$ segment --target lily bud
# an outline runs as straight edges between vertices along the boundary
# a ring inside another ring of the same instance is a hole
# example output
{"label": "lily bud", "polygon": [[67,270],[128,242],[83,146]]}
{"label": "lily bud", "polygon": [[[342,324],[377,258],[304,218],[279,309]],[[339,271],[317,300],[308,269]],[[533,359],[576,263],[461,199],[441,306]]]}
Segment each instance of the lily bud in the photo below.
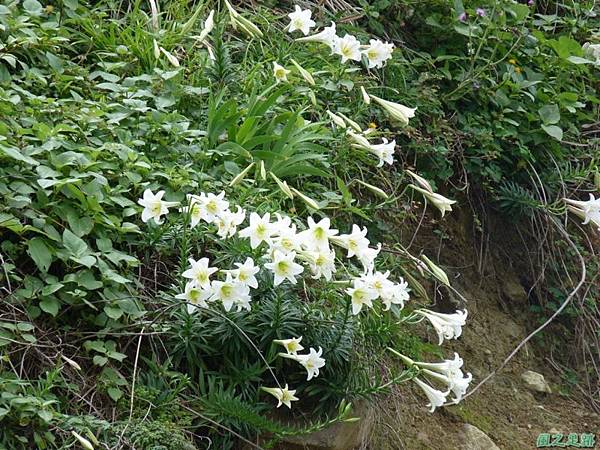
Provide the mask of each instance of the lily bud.
{"label": "lily bud", "polygon": [[251,169],[255,164],[253,161],[251,164],[250,164],[236,176],[232,180],[229,185],[231,187],[236,185],[244,179],[244,178]]}
{"label": "lily bud", "polygon": [[362,129],[358,123],[349,118],[345,115],[341,113],[338,113],[347,123],[349,125],[356,131],[359,133],[362,133]]}
{"label": "lily bud", "polygon": [[419,186],[428,191],[432,193],[434,192],[430,184],[427,180],[415,173],[407,169],[404,171],[409,174],[417,183]]}
{"label": "lily bud", "polygon": [[153,51],[155,59],[159,59],[160,57],[161,52],[157,42],[156,39],[153,39]]}
{"label": "lily bud", "polygon": [[298,196],[310,207],[316,210],[319,210],[320,208],[319,204],[316,201],[302,193],[296,189],[292,187],[290,187],[291,191]]}
{"label": "lily bud", "polygon": [[369,97],[379,104],[386,112],[391,118],[408,126],[410,118],[414,117],[417,108],[410,108],[404,105],[397,103],[385,100],[373,95]]}
{"label": "lily bud", "polygon": [[347,126],[344,120],[340,117],[329,110],[326,111],[326,112],[330,118],[331,118],[335,125],[345,130]]}
{"label": "lily bud", "polygon": [[360,88],[363,100],[365,104],[369,105],[371,102],[371,100],[368,94],[362,85]]}
{"label": "lily bud", "polygon": [[427,265],[431,272],[439,281],[448,286],[450,286],[450,283],[447,274],[438,266],[426,256],[422,254],[421,258]]}
{"label": "lily bud", "polygon": [[90,441],[85,438],[74,431],[71,431],[71,434],[78,440],[82,447],[86,450],[94,450],[94,448]]}
{"label": "lily bud", "polygon": [[266,170],[265,165],[263,160],[261,160],[260,165],[260,175],[262,180],[265,181],[266,179]]}
{"label": "lily bud", "polygon": [[384,199],[388,199],[389,197],[387,193],[381,189],[375,186],[365,182],[359,179],[356,179],[356,182],[362,185],[371,191],[375,194]]}
{"label": "lily bud", "polygon": [[294,196],[294,195],[289,186],[288,186],[286,181],[283,181],[279,179],[276,175],[271,172],[269,172],[269,174],[277,184],[282,192],[288,197],[293,200]]}
{"label": "lily bud", "polygon": [[307,83],[314,86],[315,85],[315,81],[311,74],[305,69],[298,64],[294,59],[290,60],[295,67],[302,76]]}
{"label": "lily bud", "polygon": [[165,55],[170,63],[175,67],[180,67],[180,64],[178,60],[174,55],[170,53],[162,47],[160,47],[160,51]]}

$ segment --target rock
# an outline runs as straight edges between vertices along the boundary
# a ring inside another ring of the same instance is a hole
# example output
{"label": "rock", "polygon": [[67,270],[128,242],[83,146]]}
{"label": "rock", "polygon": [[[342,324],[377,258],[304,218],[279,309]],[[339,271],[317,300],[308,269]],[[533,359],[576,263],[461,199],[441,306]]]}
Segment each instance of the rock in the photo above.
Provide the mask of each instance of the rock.
{"label": "rock", "polygon": [[551,434],[559,434],[560,432],[561,431],[557,430],[554,426],[547,431]]}
{"label": "rock", "polygon": [[365,404],[359,404],[354,406],[351,417],[360,417],[360,421],[337,423],[323,430],[303,436],[293,436],[284,438],[284,442],[275,447],[277,450],[351,450],[360,447],[370,433],[373,423],[373,411]]}
{"label": "rock", "polygon": [[526,371],[520,376],[524,382],[526,387],[531,390],[536,392],[553,393],[549,385],[544,378],[544,376],[536,372],[532,371]]}
{"label": "rock", "polygon": [[462,444],[460,447],[461,450],[500,450],[492,440],[482,431],[476,427],[470,424],[464,424],[461,434]]}
{"label": "rock", "polygon": [[528,295],[526,291],[519,281],[516,276],[511,277],[507,276],[502,287],[502,292],[510,304],[511,303],[519,303],[523,305],[528,303]]}

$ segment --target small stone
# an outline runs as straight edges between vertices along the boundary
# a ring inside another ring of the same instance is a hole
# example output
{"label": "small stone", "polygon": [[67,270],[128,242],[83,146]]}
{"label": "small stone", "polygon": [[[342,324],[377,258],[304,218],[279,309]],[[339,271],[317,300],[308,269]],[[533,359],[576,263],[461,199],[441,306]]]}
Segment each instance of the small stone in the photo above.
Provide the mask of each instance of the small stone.
{"label": "small stone", "polygon": [[546,381],[543,375],[533,371],[526,371],[520,376],[524,382],[526,387],[531,390],[536,392],[553,393],[549,385]]}
{"label": "small stone", "polygon": [[554,427],[553,427],[551,428],[550,428],[548,432],[551,434],[558,434],[561,432],[558,430]]}
{"label": "small stone", "polygon": [[492,440],[482,431],[476,427],[470,424],[464,424],[461,434],[461,438],[463,441],[459,448],[463,450],[500,450]]}

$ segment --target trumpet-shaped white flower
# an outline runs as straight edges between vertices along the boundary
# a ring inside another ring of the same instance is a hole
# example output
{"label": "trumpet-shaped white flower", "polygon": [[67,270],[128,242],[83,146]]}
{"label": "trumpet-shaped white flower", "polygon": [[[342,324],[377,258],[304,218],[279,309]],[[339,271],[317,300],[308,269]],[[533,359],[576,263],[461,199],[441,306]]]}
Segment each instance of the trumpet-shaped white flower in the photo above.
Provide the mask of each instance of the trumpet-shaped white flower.
{"label": "trumpet-shaped white flower", "polygon": [[368,61],[368,67],[371,68],[375,67],[379,68],[383,67],[387,60],[392,58],[392,54],[394,46],[392,43],[385,43],[380,40],[375,40],[371,39],[369,42],[369,46],[364,50],[363,49],[363,54],[367,57]]}
{"label": "trumpet-shaped white flower", "polygon": [[222,191],[217,195],[210,193],[207,194],[203,193],[197,198],[202,206],[204,217],[203,215],[203,219],[208,223],[214,223],[217,218],[225,211],[229,208],[229,202],[224,199],[225,195],[225,191]]}
{"label": "trumpet-shaped white flower", "polygon": [[288,81],[287,76],[290,72],[291,71],[287,69],[276,62],[273,62],[273,74],[275,78],[277,83],[282,82],[286,82]]}
{"label": "trumpet-shaped white flower", "polygon": [[590,193],[590,199],[587,201],[581,201],[569,199],[565,199],[565,201],[568,205],[570,210],[579,216],[584,219],[583,224],[594,223],[600,229],[600,197],[595,199],[594,195]]}
{"label": "trumpet-shaped white flower", "polygon": [[335,259],[335,252],[329,249],[327,250],[319,250],[305,253],[308,259],[310,268],[314,279],[318,279],[323,276],[328,281],[332,279],[332,274],[336,272]]}
{"label": "trumpet-shaped white flower", "polygon": [[191,267],[182,273],[182,277],[190,279],[199,287],[207,290],[210,286],[210,276],[219,270],[215,267],[209,267],[209,258],[202,258],[197,261],[190,257],[189,260]]}
{"label": "trumpet-shaped white flower", "polygon": [[337,38],[334,42],[333,49],[334,53],[341,56],[341,62],[344,63],[349,60],[360,61],[361,59],[360,42],[355,38],[357,37],[347,34],[342,38]]}
{"label": "trumpet-shaped white flower", "polygon": [[[367,92],[363,86],[360,86],[361,93],[362,97],[364,103],[368,105],[371,103],[371,100]],[[368,131],[372,131],[371,127]]]}
{"label": "trumpet-shaped white flower", "polygon": [[394,154],[396,145],[396,141],[392,140],[390,143],[386,138],[382,138],[383,142],[384,143],[372,145],[371,144],[369,150],[379,158],[379,162],[377,168],[383,166],[384,162],[390,165],[394,164]]}
{"label": "trumpet-shaped white flower", "polygon": [[304,348],[300,343],[302,340],[302,335],[298,338],[294,338],[279,340],[273,340],[274,343],[284,346],[288,354],[295,355],[298,353],[296,352],[303,350]]}
{"label": "trumpet-shaped white flower", "polygon": [[444,340],[456,339],[462,335],[462,328],[465,324],[468,313],[466,309],[462,311],[457,311],[452,314],[446,314],[423,309],[415,310],[415,313],[428,319],[433,326],[438,335],[439,341],[438,345],[442,344]]}
{"label": "trumpet-shaped white flower", "polygon": [[312,217],[308,217],[308,229],[298,234],[303,244],[307,249],[315,251],[320,250],[326,251],[329,250],[329,239],[337,234],[338,230],[330,228],[331,224],[329,218],[323,218],[317,224]]}
{"label": "trumpet-shaped white flower", "polygon": [[290,21],[288,28],[288,32],[292,33],[297,30],[301,31],[306,37],[309,33],[311,28],[317,24],[311,19],[312,13],[310,9],[303,10],[297,5],[295,5],[295,12],[288,14]]}
{"label": "trumpet-shaped white flower", "polygon": [[408,283],[401,278],[399,283],[394,283],[390,289],[390,290],[385,292],[385,295],[381,296],[382,301],[386,307],[385,310],[389,310],[392,304],[400,305],[400,308],[403,308],[405,301],[409,300],[410,297],[409,292]]}
{"label": "trumpet-shaped white flower", "polygon": [[329,46],[333,50],[338,37],[337,38],[336,31],[336,24],[332,21],[330,27],[325,27],[322,31],[313,35],[300,38],[296,39],[296,41],[315,42],[323,43]]}
{"label": "trumpet-shaped white flower", "polygon": [[439,390],[435,389],[418,378],[413,378],[413,380],[423,391],[426,395],[429,401],[428,407],[431,407],[430,412],[434,412],[436,408],[442,406],[446,402],[446,398],[450,390],[443,392]]}
{"label": "trumpet-shaped white flower", "polygon": [[230,273],[228,273],[225,281],[213,281],[211,285],[213,293],[211,300],[220,300],[222,303],[226,311],[230,311],[235,303],[240,311],[241,308],[250,309],[249,303],[251,299],[249,295],[249,287],[233,279]]}
{"label": "trumpet-shaped white flower", "polygon": [[464,363],[463,359],[455,351],[454,355],[454,359],[448,360],[444,360],[441,362],[437,363],[415,362],[411,361],[412,364],[414,364],[423,369],[427,369],[441,374],[449,377],[453,377],[462,367]]}
{"label": "trumpet-shaped white flower", "polygon": [[146,189],[143,194],[142,198],[138,200],[138,204],[144,207],[142,214],[142,221],[145,223],[152,219],[159,225],[163,223],[163,219],[162,216],[168,214],[168,208],[178,205],[178,202],[168,202],[161,199],[166,194],[164,190],[159,191],[154,195],[150,189]]}
{"label": "trumpet-shaped white flower", "polygon": [[358,315],[364,306],[372,308],[372,301],[376,299],[378,295],[376,291],[363,281],[359,279],[355,279],[352,288],[347,288],[346,292],[351,298],[352,311],[354,315]]}
{"label": "trumpet-shaped white flower", "polygon": [[323,351],[320,346],[318,351],[311,347],[308,354],[302,355],[298,355],[279,353],[280,356],[297,361],[307,370],[307,381],[311,380],[313,377],[317,377],[319,374],[319,369],[325,366],[325,359],[321,357]]}
{"label": "trumpet-shaped white flower", "polygon": [[300,400],[294,395],[297,390],[289,390],[287,383],[284,388],[269,388],[261,387],[262,390],[274,396],[278,401],[277,409],[283,404],[287,406],[287,407],[291,409],[291,402]]}
{"label": "trumpet-shaped white flower", "polygon": [[175,298],[180,299],[186,301],[187,305],[187,312],[191,314],[197,311],[198,308],[208,308],[207,300],[212,296],[212,291],[209,289],[203,289],[197,286],[195,282],[191,281],[186,284],[184,292],[176,295]]}
{"label": "trumpet-shaped white flower", "polygon": [[452,205],[456,203],[456,200],[451,200],[437,193],[433,193],[427,190],[417,186],[410,184],[409,186],[421,193],[441,212],[441,216],[444,217],[445,213],[452,211]]}
{"label": "trumpet-shaped white flower", "polygon": [[371,99],[383,107],[387,114],[393,119],[406,125],[409,123],[409,119],[414,117],[417,108],[410,108],[404,105],[397,103],[385,100],[373,95],[370,95]]}
{"label": "trumpet-shaped white flower", "polygon": [[296,276],[303,272],[304,269],[301,265],[294,262],[296,254],[295,252],[287,253],[287,254],[277,251],[274,254],[273,262],[265,264],[265,267],[274,272],[274,285],[277,286],[287,279],[293,284],[297,284]]}
{"label": "trumpet-shaped white flower", "polygon": [[382,247],[381,243],[379,243],[376,248],[369,248],[371,247],[361,248],[356,254],[356,256],[359,260],[363,266],[366,273],[373,268],[375,259],[380,252]]}
{"label": "trumpet-shaped white flower", "polygon": [[218,228],[217,233],[221,238],[225,238],[233,236],[236,232],[238,227],[245,219],[246,215],[246,211],[239,206],[237,206],[237,211],[233,212],[228,209],[220,213],[215,222]]}
{"label": "trumpet-shaped white flower", "polygon": [[190,225],[192,229],[196,227],[200,222],[203,218],[205,214],[202,206],[200,202],[197,197],[187,193],[188,206],[183,207],[178,210],[185,214],[190,214]]}
{"label": "trumpet-shaped white flower", "polygon": [[244,263],[234,263],[238,268],[229,271],[237,282],[241,283],[255,289],[258,288],[258,282],[255,275],[260,271],[260,268],[254,264],[254,260],[250,257],[247,257]]}
{"label": "trumpet-shaped white flower", "polygon": [[426,369],[421,372],[446,384],[448,389],[452,391],[455,396],[451,403],[458,404],[467,391],[470,383],[473,377],[470,372],[465,376],[461,369],[457,369],[452,372],[447,374],[443,374]]}
{"label": "trumpet-shaped white flower", "polygon": [[350,258],[358,254],[363,253],[367,250],[370,244],[369,240],[365,237],[368,231],[366,227],[361,230],[359,226],[355,224],[353,224],[351,233],[338,236],[332,238],[332,242],[346,249],[347,251],[347,257]]}
{"label": "trumpet-shaped white flower", "polygon": [[275,230],[273,226],[270,222],[270,214],[266,213],[261,217],[253,211],[250,216],[250,225],[239,232],[239,236],[242,237],[249,238],[252,249],[256,248],[263,242],[270,243]]}

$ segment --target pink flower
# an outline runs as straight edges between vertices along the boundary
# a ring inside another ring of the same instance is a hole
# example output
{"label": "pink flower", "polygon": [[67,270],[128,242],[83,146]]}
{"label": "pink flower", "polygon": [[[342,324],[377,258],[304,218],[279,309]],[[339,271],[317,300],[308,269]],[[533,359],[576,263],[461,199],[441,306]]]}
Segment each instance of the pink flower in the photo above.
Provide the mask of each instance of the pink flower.
{"label": "pink flower", "polygon": [[476,14],[480,17],[482,17],[486,16],[486,11],[482,8],[477,8],[476,10]]}
{"label": "pink flower", "polygon": [[458,17],[458,20],[462,22],[466,22],[467,18],[467,16],[466,12],[462,12]]}

